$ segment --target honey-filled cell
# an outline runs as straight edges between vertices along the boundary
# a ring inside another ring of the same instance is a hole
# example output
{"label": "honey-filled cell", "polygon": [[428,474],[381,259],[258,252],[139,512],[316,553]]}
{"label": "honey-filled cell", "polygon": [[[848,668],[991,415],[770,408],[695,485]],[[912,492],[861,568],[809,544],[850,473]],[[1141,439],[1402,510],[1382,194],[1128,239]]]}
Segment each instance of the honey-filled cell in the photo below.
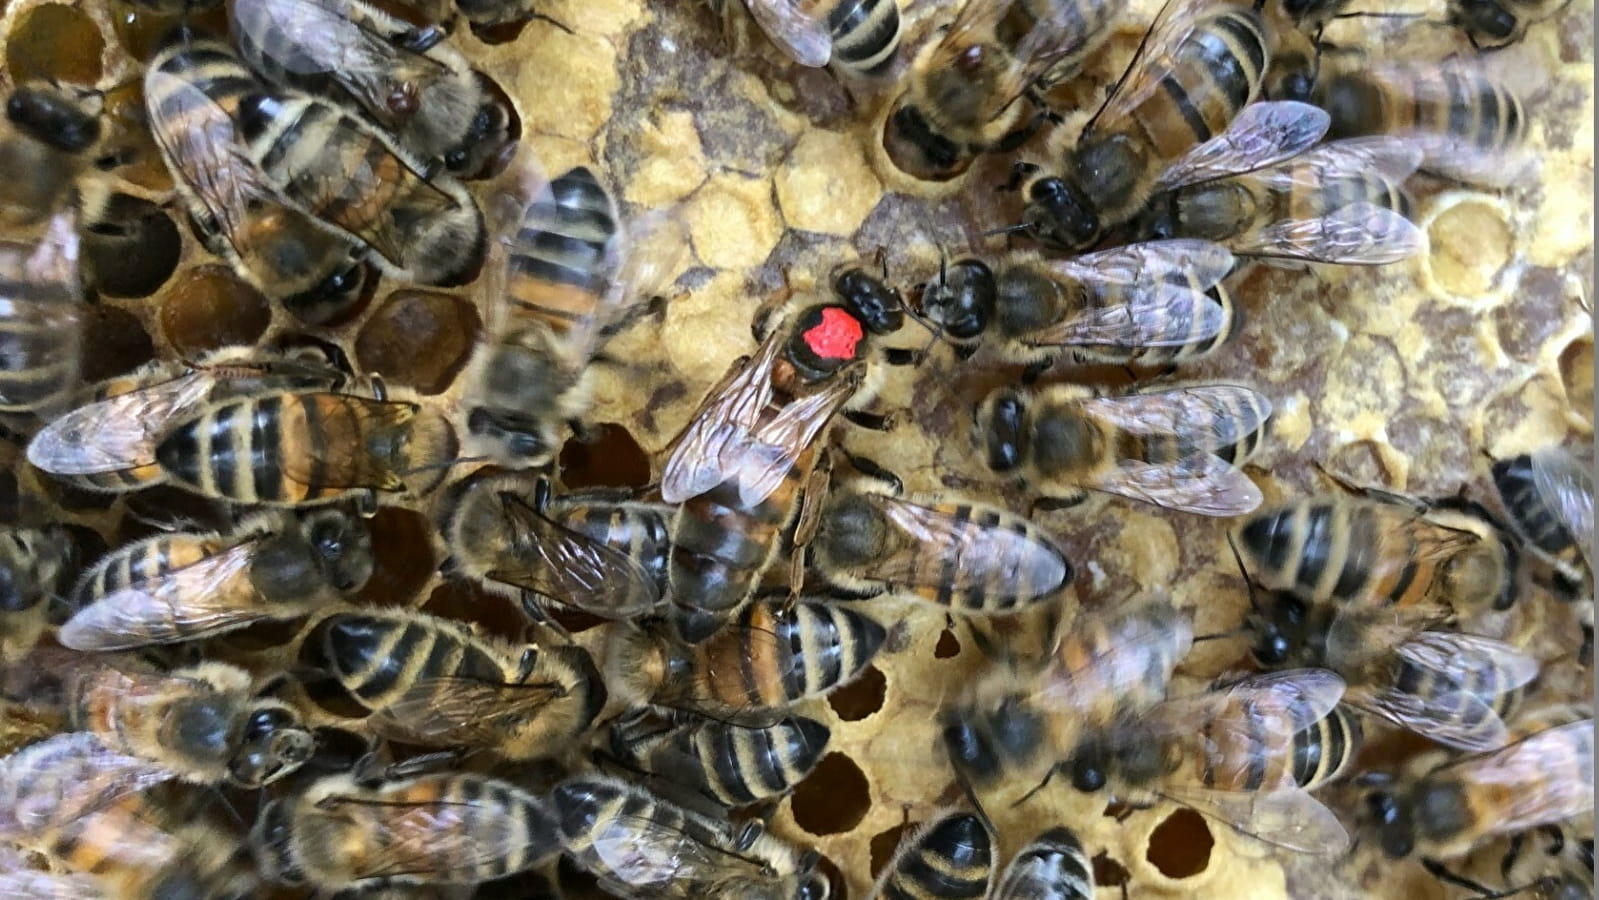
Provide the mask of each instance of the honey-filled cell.
{"label": "honey-filled cell", "polygon": [[13,84],[23,84],[37,79],[87,87],[96,86],[102,77],[105,43],[99,28],[89,15],[75,7],[57,3],[44,3],[24,11],[15,18],[6,37],[6,68]]}
{"label": "honey-filled cell", "polygon": [[140,318],[127,310],[103,303],[90,306],[86,311],[85,316],[81,377],[86,384],[91,384],[113,376],[125,373],[153,360],[156,355],[156,349]]}
{"label": "honey-filled cell", "polygon": [[143,61],[151,58],[165,41],[177,35],[180,27],[186,26],[202,33],[221,34],[227,31],[227,19],[222,4],[218,3],[207,9],[186,11],[181,13],[161,12],[124,0],[108,0],[113,32],[120,46],[134,59]]}
{"label": "honey-filled cell", "polygon": [[185,273],[167,294],[161,306],[160,317],[163,332],[174,347],[189,357],[224,346],[254,343],[265,331],[271,320],[270,302],[258,291],[238,278],[228,267],[209,264]]}
{"label": "honey-filled cell", "polygon": [[584,433],[572,437],[563,446],[558,459],[563,485],[574,490],[593,487],[639,488],[649,483],[651,472],[650,460],[626,427],[616,423],[605,422],[585,427]]}
{"label": "honey-filled cell", "polygon": [[432,526],[425,516],[407,509],[384,506],[368,521],[375,558],[374,570],[366,585],[352,597],[354,603],[365,605],[398,606],[413,606],[435,572],[437,565],[431,540]]}
{"label": "honey-filled cell", "polygon": [[451,295],[427,291],[401,290],[387,296],[364,324],[355,342],[355,360],[361,371],[379,373],[399,383],[407,384],[423,394],[436,394],[447,388],[471,356],[479,328],[477,312],[472,304]]}

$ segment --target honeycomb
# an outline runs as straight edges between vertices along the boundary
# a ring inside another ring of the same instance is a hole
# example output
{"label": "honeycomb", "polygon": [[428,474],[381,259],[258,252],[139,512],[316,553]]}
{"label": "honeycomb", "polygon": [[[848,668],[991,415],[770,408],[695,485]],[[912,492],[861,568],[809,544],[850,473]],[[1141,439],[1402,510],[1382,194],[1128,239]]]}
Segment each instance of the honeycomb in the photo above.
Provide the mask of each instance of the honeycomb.
{"label": "honeycomb", "polygon": [[[658,473],[664,450],[732,360],[754,349],[749,325],[757,306],[784,285],[820,292],[836,264],[884,253],[892,282],[905,287],[933,276],[941,253],[999,252],[1003,244],[981,232],[1015,219],[1015,198],[997,191],[1007,160],[983,162],[956,194],[936,197],[892,174],[874,150],[883,94],[784,63],[745,21],[727,35],[707,5],[630,0],[546,0],[540,21],[486,36],[459,27],[450,39],[513,103],[525,143],[551,174],[585,163],[604,175],[629,213],[675,206],[687,227],[691,252],[661,316],[617,336],[599,367],[590,441],[569,443],[559,459],[564,485],[647,485]],[[1240,341],[1180,377],[1254,384],[1275,402],[1272,438],[1250,471],[1270,503],[1326,488],[1312,462],[1357,481],[1420,494],[1489,496],[1488,461],[1556,441],[1592,441],[1593,3],[1575,0],[1507,52],[1537,74],[1526,93],[1540,176],[1498,194],[1436,182],[1420,189],[1418,218],[1430,246],[1417,260],[1376,270],[1254,268],[1231,282],[1249,321]],[[343,320],[309,329],[266,300],[205,251],[182,219],[157,155],[137,133],[139,63],[171,21],[127,5],[10,0],[2,17],[6,87],[37,76],[108,90],[108,110],[143,152],[118,173],[118,217],[141,223],[131,234],[89,243],[93,307],[85,353],[88,380],[230,344],[292,345],[310,339],[339,345],[360,369],[415,388],[427,403],[455,416],[460,376],[483,329],[478,284],[449,289],[376,282]],[[859,681],[802,711],[831,726],[834,741],[817,771],[775,810],[773,830],[821,852],[838,897],[864,897],[905,831],[958,797],[933,727],[938,711],[985,663],[971,628],[927,607],[883,605],[874,610],[892,628],[889,644]],[[1070,790],[1045,790],[1021,804],[1006,796],[984,800],[1000,832],[1000,861],[1047,826],[1066,824],[1083,838],[1104,893],[1172,897],[1440,897],[1443,889],[1417,866],[1380,863],[1361,851],[1341,860],[1288,856],[1170,805],[1115,816]],[[1072,509],[1037,513],[1035,521],[1060,538],[1079,571],[1070,602],[1104,606],[1147,585],[1166,585],[1203,635],[1235,628],[1247,603],[1218,522],[1097,496]],[[991,479],[966,438],[972,401],[1017,372],[981,369],[935,351],[922,366],[893,372],[874,406],[898,417],[886,435],[841,426],[837,439],[898,473],[910,492],[955,489],[1026,511],[1029,498]],[[416,606],[517,638],[525,622],[507,602],[437,573],[447,552],[430,521],[439,492],[383,507],[372,521],[379,569],[352,603]],[[110,546],[150,532],[151,522],[214,518],[208,505],[166,488],[118,499],[82,493],[29,470],[19,480],[88,541]],[[1126,62],[1159,4],[1139,0],[1083,76],[1055,93],[1069,129],[1083,123]],[[1460,49],[1446,30],[1348,20],[1328,31],[1333,43],[1440,57]],[[1590,696],[1587,675],[1571,663],[1569,610],[1540,600],[1536,650],[1550,661],[1542,687],[1551,696]],[[280,668],[306,623],[257,628],[210,642],[205,650],[266,672]],[[1238,642],[1200,644],[1179,669],[1179,682],[1193,687],[1240,663]],[[953,14],[950,2],[904,2],[910,50]],[[993,626],[1007,640],[1036,637],[1039,623],[1023,618]],[[1404,741],[1376,736],[1367,751],[1378,761],[1407,751]],[[1120,371],[1066,374],[1121,385]],[[341,710],[306,701],[324,721],[339,722]],[[595,647],[604,629],[588,629],[577,639]]]}

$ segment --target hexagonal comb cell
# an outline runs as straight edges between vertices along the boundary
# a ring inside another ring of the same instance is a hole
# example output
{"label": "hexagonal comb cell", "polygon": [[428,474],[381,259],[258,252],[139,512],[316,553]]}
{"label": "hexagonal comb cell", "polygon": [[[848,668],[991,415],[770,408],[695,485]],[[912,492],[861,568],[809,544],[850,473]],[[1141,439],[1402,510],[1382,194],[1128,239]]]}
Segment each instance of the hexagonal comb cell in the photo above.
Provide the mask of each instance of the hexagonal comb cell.
{"label": "hexagonal comb cell", "polygon": [[795,822],[808,833],[819,836],[849,832],[857,826],[869,810],[871,801],[869,782],[860,767],[845,754],[835,752],[825,755],[812,773],[796,787],[791,800]]}
{"label": "hexagonal comb cell", "polygon": [[868,665],[858,677],[829,694],[827,700],[836,715],[843,721],[859,721],[877,712],[882,708],[886,695],[886,678],[883,672],[874,665]]}
{"label": "hexagonal comb cell", "polygon": [[1146,860],[1168,878],[1177,879],[1191,878],[1205,871],[1209,864],[1212,849],[1215,842],[1205,818],[1188,808],[1180,808],[1173,811],[1151,831],[1146,852]]}
{"label": "hexagonal comb cell", "polygon": [[431,538],[432,526],[426,517],[417,512],[395,507],[383,507],[369,522],[372,545],[376,553],[374,572],[366,585],[351,599],[358,605],[373,604],[383,606],[409,606],[434,575],[437,565]]}
{"label": "hexagonal comb cell", "polygon": [[355,361],[362,371],[380,373],[399,382],[407,384],[424,394],[436,394],[447,388],[471,355],[480,326],[475,305],[456,297],[430,291],[400,290],[386,297],[363,326],[355,341]]}
{"label": "hexagonal comb cell", "polygon": [[13,84],[22,84],[36,79],[49,80],[87,87],[97,86],[103,74],[102,61],[105,45],[99,28],[90,16],[75,7],[56,3],[44,3],[24,11],[16,17],[6,38],[6,67]]}
{"label": "hexagonal comb cell", "polygon": [[174,273],[182,250],[182,242],[176,226],[168,215],[150,201],[122,194],[113,195],[103,215],[88,227],[83,246],[83,261],[89,284],[102,294],[119,298],[143,298],[155,293]]}
{"label": "hexagonal comb cell", "polygon": [[193,358],[207,351],[227,346],[253,344],[263,335],[271,320],[270,302],[258,291],[238,278],[228,267],[209,265],[190,270],[177,280],[162,302],[160,316],[163,331],[171,345],[187,358]]}
{"label": "hexagonal comb cell", "polygon": [[559,455],[559,464],[563,484],[570,489],[594,487],[642,487],[649,483],[651,475],[650,460],[625,426],[616,423],[605,422],[585,428],[585,433],[566,441]]}

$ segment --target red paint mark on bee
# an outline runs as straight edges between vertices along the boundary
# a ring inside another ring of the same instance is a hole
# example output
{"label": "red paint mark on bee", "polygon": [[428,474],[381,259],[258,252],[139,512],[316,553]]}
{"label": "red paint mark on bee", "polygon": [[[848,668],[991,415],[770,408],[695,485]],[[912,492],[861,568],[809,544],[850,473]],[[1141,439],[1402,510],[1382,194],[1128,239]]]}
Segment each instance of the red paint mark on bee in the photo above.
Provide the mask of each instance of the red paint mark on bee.
{"label": "red paint mark on bee", "polygon": [[864,337],[862,325],[856,318],[845,310],[837,307],[826,307],[821,312],[821,322],[803,333],[803,338],[810,350],[820,358],[827,359],[854,358],[858,344]]}

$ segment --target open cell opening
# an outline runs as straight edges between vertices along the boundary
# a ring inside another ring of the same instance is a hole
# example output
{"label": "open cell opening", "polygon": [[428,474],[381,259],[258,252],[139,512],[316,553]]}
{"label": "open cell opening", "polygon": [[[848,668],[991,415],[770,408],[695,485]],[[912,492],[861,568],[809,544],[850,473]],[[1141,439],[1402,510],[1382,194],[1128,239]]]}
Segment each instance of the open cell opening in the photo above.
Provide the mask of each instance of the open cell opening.
{"label": "open cell opening", "polygon": [[848,832],[858,825],[870,808],[870,785],[860,767],[846,755],[837,752],[827,754],[808,777],[797,786],[792,797],[792,809],[795,821],[810,834],[824,835]]}

